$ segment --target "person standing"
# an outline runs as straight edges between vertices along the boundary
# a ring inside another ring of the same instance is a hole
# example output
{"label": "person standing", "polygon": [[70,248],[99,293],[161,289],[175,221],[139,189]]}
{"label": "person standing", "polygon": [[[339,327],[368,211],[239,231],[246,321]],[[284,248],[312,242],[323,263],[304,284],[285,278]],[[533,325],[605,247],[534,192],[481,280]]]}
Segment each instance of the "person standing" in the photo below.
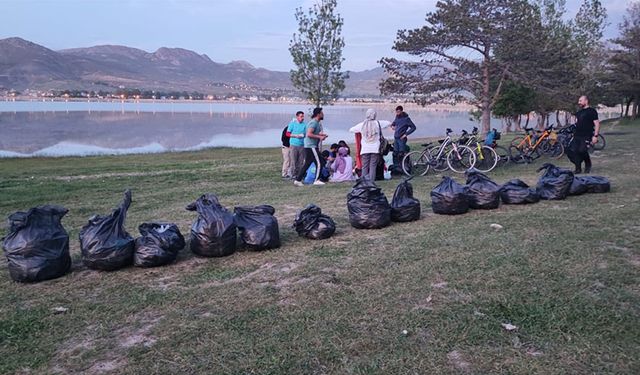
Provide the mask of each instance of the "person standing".
{"label": "person standing", "polygon": [[597,144],[597,139],[600,129],[600,123],[597,111],[589,105],[589,100],[587,96],[583,95],[578,99],[578,104],[581,109],[575,114],[576,118],[576,127],[573,138],[569,147],[569,151],[568,156],[570,160],[575,166],[574,173],[582,173],[582,164],[584,161],[584,173],[591,173],[592,164],[588,150],[588,146]]}
{"label": "person standing", "polygon": [[391,125],[391,129],[394,130],[394,151],[393,153],[395,157],[394,164],[399,166],[404,156],[408,151],[407,143],[409,135],[413,133],[417,128],[410,118],[401,105],[400,105],[395,108],[396,115],[395,119]]}
{"label": "person standing", "polygon": [[283,179],[288,179],[292,177],[291,171],[290,154],[290,137],[288,134],[288,125],[283,128],[281,137],[282,147],[282,153],[283,159],[282,170],[281,174]]}
{"label": "person standing", "polygon": [[304,141],[306,130],[306,125],[304,122],[304,112],[298,111],[294,119],[288,124],[287,133],[290,138],[290,158],[291,172],[290,174],[291,178],[295,178],[300,172],[304,163]]}
{"label": "person standing", "polygon": [[361,133],[361,144],[360,153],[362,160],[362,177],[375,182],[376,174],[376,168],[381,159],[380,148],[380,138],[382,129],[390,126],[392,122],[386,121],[379,121],[375,119],[377,115],[375,109],[367,109],[365,121],[357,124],[349,130],[351,133]]}
{"label": "person standing", "polygon": [[305,155],[304,162],[294,181],[294,185],[299,186],[304,186],[302,182],[307,171],[311,164],[315,164],[316,170],[315,178],[313,184],[316,185],[325,185],[320,179],[321,172],[324,165],[324,160],[320,155],[319,144],[329,136],[323,132],[322,123],[323,117],[324,119],[322,108],[317,107],[313,110],[312,119],[307,125],[304,141],[304,147]]}

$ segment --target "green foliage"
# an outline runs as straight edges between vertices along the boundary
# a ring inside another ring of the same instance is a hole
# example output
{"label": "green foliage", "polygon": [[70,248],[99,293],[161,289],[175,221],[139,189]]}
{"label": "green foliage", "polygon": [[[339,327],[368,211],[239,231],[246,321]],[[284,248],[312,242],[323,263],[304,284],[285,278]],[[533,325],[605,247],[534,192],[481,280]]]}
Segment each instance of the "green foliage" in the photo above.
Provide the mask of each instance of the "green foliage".
{"label": "green foliage", "polygon": [[384,58],[380,61],[390,77],[381,83],[382,93],[396,93],[412,95],[415,101],[423,105],[438,102],[450,102],[469,101],[482,111],[482,124],[485,131],[489,130],[491,109],[500,95],[501,83],[492,88],[490,83],[494,80],[502,81],[505,75],[509,63],[495,58],[495,50],[501,47],[508,34],[517,34],[527,5],[526,1],[512,0],[449,0],[437,2],[435,11],[427,14],[426,19],[427,25],[419,29],[399,31],[394,47],[396,51],[419,57],[420,61],[403,61],[393,58]]}
{"label": "green foliage", "polygon": [[309,9],[306,15],[300,7],[296,9],[295,17],[298,22],[298,33],[294,34],[289,47],[290,52],[297,69],[291,71],[291,80],[294,86],[298,89],[311,101],[317,106],[329,103],[338,98],[340,93],[345,87],[345,81],[348,77],[347,73],[341,71],[341,65],[344,60],[342,56],[342,50],[345,44],[341,32],[343,20],[336,11],[337,0],[321,0]]}
{"label": "green foliage", "polygon": [[496,102],[493,108],[493,115],[500,117],[513,117],[521,114],[528,113],[535,110],[536,100],[536,95],[534,90],[521,84],[511,81],[506,81],[503,86],[502,92],[500,97]]}

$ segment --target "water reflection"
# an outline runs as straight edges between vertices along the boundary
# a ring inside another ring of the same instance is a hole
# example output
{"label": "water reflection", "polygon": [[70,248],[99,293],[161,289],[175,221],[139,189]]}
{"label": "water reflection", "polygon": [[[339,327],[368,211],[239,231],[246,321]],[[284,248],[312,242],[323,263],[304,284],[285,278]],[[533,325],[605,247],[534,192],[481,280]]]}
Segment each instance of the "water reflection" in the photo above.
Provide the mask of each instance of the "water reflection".
{"label": "water reflection", "polygon": [[[281,132],[297,110],[302,110],[309,114],[310,109],[299,105],[237,104],[204,103],[198,106],[176,103],[143,107],[146,111],[129,109],[130,105],[142,105],[143,103],[39,103],[52,106],[31,107],[21,104],[11,112],[0,112],[0,157],[85,155],[108,154],[147,153],[170,151],[196,150],[211,147],[274,147],[279,145]],[[457,131],[470,128],[474,125],[466,112],[438,110],[416,110],[409,113],[418,127],[414,137],[433,136],[443,134],[445,128],[450,127]],[[341,139],[351,142],[354,137],[347,131],[350,127],[364,119],[367,106],[332,106],[325,109],[325,128],[330,137],[324,142],[333,143]],[[393,105],[376,107],[379,119],[393,119]],[[63,105],[72,105],[80,110],[60,110]],[[100,104],[97,109],[94,105],[90,111],[80,105]],[[0,111],[9,109],[1,102]],[[183,111],[173,111],[174,105]],[[388,131],[384,134],[389,137],[393,134]]]}

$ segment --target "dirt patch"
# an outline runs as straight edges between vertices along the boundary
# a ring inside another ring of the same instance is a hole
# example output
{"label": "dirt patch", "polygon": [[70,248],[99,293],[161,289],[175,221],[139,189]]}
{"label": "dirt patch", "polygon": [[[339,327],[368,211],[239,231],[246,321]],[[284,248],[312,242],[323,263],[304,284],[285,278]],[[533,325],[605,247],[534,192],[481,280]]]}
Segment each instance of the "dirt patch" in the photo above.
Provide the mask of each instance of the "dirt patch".
{"label": "dirt patch", "polygon": [[456,369],[465,373],[471,371],[471,364],[465,360],[463,354],[456,350],[448,353],[447,357],[452,366]]}
{"label": "dirt patch", "polygon": [[115,359],[113,360],[106,360],[97,362],[88,369],[85,373],[88,374],[101,374],[114,372],[127,364],[127,361],[124,359]]}

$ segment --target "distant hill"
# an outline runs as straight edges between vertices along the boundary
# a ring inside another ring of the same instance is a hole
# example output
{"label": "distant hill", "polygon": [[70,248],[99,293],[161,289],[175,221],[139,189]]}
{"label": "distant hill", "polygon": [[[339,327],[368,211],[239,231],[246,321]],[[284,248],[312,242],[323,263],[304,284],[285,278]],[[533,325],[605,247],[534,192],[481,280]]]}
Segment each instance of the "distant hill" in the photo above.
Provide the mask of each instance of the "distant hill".
{"label": "distant hill", "polygon": [[[48,90],[78,89],[93,90],[109,90],[120,86],[152,90],[177,90],[198,91],[206,93],[220,93],[231,90],[226,85],[245,85],[260,89],[270,90],[277,89],[293,91],[288,72],[271,71],[263,68],[257,68],[245,61],[234,61],[227,64],[217,63],[206,55],[180,48],[160,48],[154,52],[118,45],[106,45],[83,48],[77,48],[55,51],[23,39],[15,37],[0,40],[0,88],[23,90],[27,89]],[[351,72],[344,95],[356,96],[365,95],[378,95],[378,84],[384,74],[382,68],[359,72]]]}

